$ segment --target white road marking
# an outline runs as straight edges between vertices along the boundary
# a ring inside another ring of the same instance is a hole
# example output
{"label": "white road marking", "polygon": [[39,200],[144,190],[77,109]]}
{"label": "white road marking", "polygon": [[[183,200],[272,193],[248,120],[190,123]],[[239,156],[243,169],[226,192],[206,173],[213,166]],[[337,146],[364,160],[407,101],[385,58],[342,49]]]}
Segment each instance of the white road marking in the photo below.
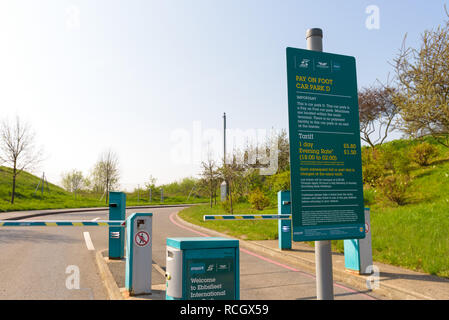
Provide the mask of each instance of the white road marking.
{"label": "white road marking", "polygon": [[92,219],[92,221],[96,221],[101,218],[99,217]]}
{"label": "white road marking", "polygon": [[88,250],[95,250],[94,246],[91,239],[89,232],[83,232],[84,237],[86,244]]}

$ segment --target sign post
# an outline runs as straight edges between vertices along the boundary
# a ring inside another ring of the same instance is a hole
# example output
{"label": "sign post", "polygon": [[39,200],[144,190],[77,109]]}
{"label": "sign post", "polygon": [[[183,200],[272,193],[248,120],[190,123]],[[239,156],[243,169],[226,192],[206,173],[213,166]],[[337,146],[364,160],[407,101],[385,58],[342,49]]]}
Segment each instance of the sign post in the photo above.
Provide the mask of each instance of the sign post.
{"label": "sign post", "polygon": [[293,241],[316,241],[315,246],[317,285],[317,299],[333,299],[332,258],[330,240],[364,238],[365,234],[362,175],[361,170],[361,155],[358,102],[355,61],[353,57],[322,52],[322,30],[316,28],[307,30],[306,37],[308,50],[287,48],[287,62],[291,181]]}

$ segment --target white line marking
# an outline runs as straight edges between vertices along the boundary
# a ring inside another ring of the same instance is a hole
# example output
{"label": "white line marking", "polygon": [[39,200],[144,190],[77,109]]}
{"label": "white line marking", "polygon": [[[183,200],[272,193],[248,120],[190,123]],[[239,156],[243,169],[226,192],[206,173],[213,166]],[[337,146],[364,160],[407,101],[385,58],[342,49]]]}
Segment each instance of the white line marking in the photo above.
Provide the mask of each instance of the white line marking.
{"label": "white line marking", "polygon": [[83,232],[84,237],[86,245],[88,250],[95,250],[95,249],[92,242],[89,232]]}
{"label": "white line marking", "polygon": [[92,221],[96,221],[101,218],[99,217],[92,219]]}

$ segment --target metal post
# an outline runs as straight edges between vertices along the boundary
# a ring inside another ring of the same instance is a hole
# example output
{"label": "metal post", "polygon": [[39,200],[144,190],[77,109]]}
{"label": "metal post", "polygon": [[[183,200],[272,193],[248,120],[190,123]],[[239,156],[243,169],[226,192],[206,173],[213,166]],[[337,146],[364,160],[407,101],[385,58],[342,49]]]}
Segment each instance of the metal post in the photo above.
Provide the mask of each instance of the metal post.
{"label": "metal post", "polygon": [[224,137],[224,141],[223,148],[224,146],[223,159],[224,166],[226,163],[226,113],[224,113],[223,118],[223,123]]}
{"label": "metal post", "polygon": [[[226,113],[224,113],[223,116],[223,138],[224,136],[223,145],[223,167],[226,168]],[[222,202],[223,201],[228,199],[228,183],[225,178],[224,182],[224,186],[222,182],[221,187],[222,188],[224,188],[225,195],[225,199],[223,200],[223,196],[222,198]],[[221,192],[223,193],[222,189]]]}
{"label": "metal post", "polygon": [[[317,300],[334,300],[333,285],[331,240],[325,241],[315,241],[315,252],[316,274],[316,284]],[[323,51],[323,31],[319,28],[311,28],[306,31],[307,50]]]}

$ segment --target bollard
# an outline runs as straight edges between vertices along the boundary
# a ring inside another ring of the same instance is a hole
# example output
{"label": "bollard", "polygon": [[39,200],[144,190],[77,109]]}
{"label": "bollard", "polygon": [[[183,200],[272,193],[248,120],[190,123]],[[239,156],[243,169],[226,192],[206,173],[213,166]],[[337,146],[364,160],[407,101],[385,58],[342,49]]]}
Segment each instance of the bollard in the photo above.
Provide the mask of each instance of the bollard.
{"label": "bollard", "polygon": [[166,261],[166,300],[238,300],[240,297],[239,276],[239,241],[230,239],[215,237],[194,237],[190,238],[167,238]]}
{"label": "bollard", "polygon": [[[292,239],[291,224],[291,220],[278,220],[278,234],[279,248],[282,250],[288,250],[292,248]],[[291,214],[291,208],[290,191],[278,191],[278,214]]]}
{"label": "bollard", "polygon": [[151,294],[152,257],[152,213],[135,213],[126,219],[127,239],[127,255],[126,264],[125,287],[131,296],[132,295]]}
{"label": "bollard", "polygon": [[[124,228],[118,227],[109,227],[109,259],[122,259],[124,256],[124,240],[125,236],[124,232]],[[122,192],[109,192],[109,220],[113,221],[116,220],[125,220],[126,216],[126,194]]]}
{"label": "bollard", "polygon": [[371,233],[370,216],[370,209],[365,207],[365,239],[352,239],[344,240],[344,246],[345,266],[348,271],[353,272],[357,272],[360,274],[372,274],[372,268],[370,267],[373,263],[372,256]]}

